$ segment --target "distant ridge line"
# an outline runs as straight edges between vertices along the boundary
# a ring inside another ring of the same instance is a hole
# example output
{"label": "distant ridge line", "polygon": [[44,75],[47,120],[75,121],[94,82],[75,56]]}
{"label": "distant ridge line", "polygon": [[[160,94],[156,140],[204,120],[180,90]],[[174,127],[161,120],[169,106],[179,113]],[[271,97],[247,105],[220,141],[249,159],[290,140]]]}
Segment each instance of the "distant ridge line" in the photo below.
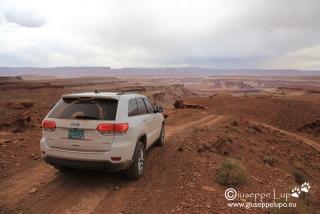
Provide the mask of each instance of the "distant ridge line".
{"label": "distant ridge line", "polygon": [[151,76],[162,76],[170,74],[171,75],[193,75],[197,76],[224,75],[231,75],[274,76],[301,76],[320,75],[320,70],[306,71],[297,70],[293,69],[217,69],[197,67],[175,67],[153,68],[124,68],[112,69],[109,67],[72,67],[66,66],[64,67],[51,67],[47,68],[29,67],[0,67],[0,76],[8,76],[31,75],[40,75],[62,77],[72,77],[95,76],[128,76],[132,75]]}

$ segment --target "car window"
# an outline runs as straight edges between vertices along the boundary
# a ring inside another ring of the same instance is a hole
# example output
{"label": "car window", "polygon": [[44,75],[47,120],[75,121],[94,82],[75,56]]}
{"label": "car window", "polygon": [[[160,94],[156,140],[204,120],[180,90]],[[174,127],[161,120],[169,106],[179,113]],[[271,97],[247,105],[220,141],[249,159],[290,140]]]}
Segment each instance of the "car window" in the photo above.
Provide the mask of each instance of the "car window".
{"label": "car window", "polygon": [[137,100],[137,101],[139,112],[140,115],[148,113],[147,112],[146,107],[144,102],[142,98],[135,99]]}
{"label": "car window", "polygon": [[72,119],[79,119],[102,120],[115,120],[117,109],[118,104],[118,100],[98,99],[90,100],[68,99],[61,99],[53,109],[48,116],[49,118]]}
{"label": "car window", "polygon": [[145,98],[144,97],[144,101],[146,105],[147,111],[148,114],[155,113],[154,107],[153,106],[149,100]]}
{"label": "car window", "polygon": [[139,115],[139,112],[136,99],[131,99],[130,101],[129,99],[128,110],[128,116],[131,117],[129,116],[134,116]]}

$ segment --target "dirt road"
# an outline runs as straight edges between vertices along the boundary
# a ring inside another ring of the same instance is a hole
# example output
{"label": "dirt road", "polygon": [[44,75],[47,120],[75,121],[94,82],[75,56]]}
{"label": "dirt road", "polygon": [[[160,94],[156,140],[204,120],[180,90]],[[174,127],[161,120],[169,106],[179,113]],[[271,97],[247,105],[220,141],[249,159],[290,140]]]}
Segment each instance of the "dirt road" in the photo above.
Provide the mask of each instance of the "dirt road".
{"label": "dirt road", "polygon": [[[52,167],[45,164],[42,160],[36,161],[32,168],[27,168],[3,180],[0,191],[0,213],[65,213],[69,214],[74,213],[164,213],[178,212],[177,206],[186,207],[191,206],[182,201],[188,196],[194,199],[188,203],[196,204],[192,208],[199,213],[211,213],[208,209],[213,205],[212,192],[216,191],[210,178],[202,178],[195,168],[190,168],[194,161],[188,155],[188,151],[180,152],[185,139],[189,137],[193,127],[206,124],[210,127],[225,117],[206,113],[200,113],[198,120],[188,121],[177,127],[175,123],[166,126],[166,143],[161,147],[152,147],[146,154],[146,168],[144,176],[138,181],[127,180],[123,172],[109,173],[99,171],[75,170],[65,173],[57,171]],[[264,124],[258,123],[264,126],[274,129],[299,139],[319,150],[319,145],[315,142],[298,135]],[[208,192],[208,200],[202,195],[196,197],[200,190]],[[202,181],[197,190],[195,183],[200,177]],[[210,168],[203,168],[203,170],[215,170]],[[201,203],[208,204],[202,207]]]}
{"label": "dirt road", "polygon": [[[177,127],[173,126],[166,126],[166,142],[164,146],[151,148],[147,153],[147,166],[145,175],[140,181],[132,181],[127,179],[122,172],[114,173],[107,173],[99,171],[77,170],[73,170],[67,173],[58,172],[52,167],[45,164],[40,160],[35,163],[34,167],[25,169],[11,177],[7,177],[3,182],[1,186],[0,197],[0,213],[91,213],[95,212],[104,213],[116,213],[125,211],[125,205],[131,201],[131,193],[135,192],[135,197],[143,198],[143,193],[136,192],[141,186],[148,187],[145,191],[154,192],[153,185],[159,182],[165,184],[171,181],[169,176],[166,180],[158,180],[156,174],[165,167],[172,167],[170,158],[163,159],[163,157],[168,157],[174,155],[177,145],[171,144],[170,138],[175,138],[175,134],[180,132],[184,129],[198,124],[218,122],[223,116],[205,115],[200,120],[186,123],[182,126]],[[157,209],[161,210],[161,204]]]}
{"label": "dirt road", "polygon": [[270,125],[265,124],[257,122],[253,122],[253,123],[262,125],[266,127],[270,128],[274,130],[276,130],[280,132],[296,138],[311,146],[316,149],[320,151],[320,144],[312,140],[307,138],[300,135],[295,134],[291,132],[286,131],[272,126]]}

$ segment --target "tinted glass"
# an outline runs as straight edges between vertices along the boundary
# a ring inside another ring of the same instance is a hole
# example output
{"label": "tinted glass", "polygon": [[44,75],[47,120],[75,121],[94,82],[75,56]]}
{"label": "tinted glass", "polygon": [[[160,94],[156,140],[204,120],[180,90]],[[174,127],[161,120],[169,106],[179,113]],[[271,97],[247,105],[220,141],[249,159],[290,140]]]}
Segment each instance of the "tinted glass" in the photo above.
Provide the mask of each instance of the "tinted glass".
{"label": "tinted glass", "polygon": [[61,99],[51,112],[48,117],[50,118],[71,119],[78,119],[101,120],[115,120],[117,110],[118,100],[98,99],[90,100],[68,99]]}
{"label": "tinted glass", "polygon": [[137,102],[140,116],[142,114],[146,114],[147,113],[145,104],[142,98],[135,99],[137,100]]}
{"label": "tinted glass", "polygon": [[128,116],[134,116],[139,114],[139,112],[137,104],[136,99],[131,99],[130,101],[129,99],[128,110]]}
{"label": "tinted glass", "polygon": [[148,99],[144,99],[146,105],[147,111],[148,114],[153,113],[155,112],[154,108],[150,101]]}

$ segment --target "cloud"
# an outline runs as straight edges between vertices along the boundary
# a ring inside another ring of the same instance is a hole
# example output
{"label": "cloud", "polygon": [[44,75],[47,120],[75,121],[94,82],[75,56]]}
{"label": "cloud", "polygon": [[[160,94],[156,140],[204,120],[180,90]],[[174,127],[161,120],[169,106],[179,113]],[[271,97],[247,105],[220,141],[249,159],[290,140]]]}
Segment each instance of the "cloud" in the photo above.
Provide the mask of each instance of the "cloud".
{"label": "cloud", "polygon": [[46,23],[46,18],[42,15],[35,12],[29,9],[10,9],[5,12],[5,17],[6,21],[17,24],[24,27],[35,28],[41,27],[45,25]]}
{"label": "cloud", "polygon": [[310,70],[316,70],[320,68],[320,44],[319,46],[315,46],[293,52],[289,52],[280,57],[277,58],[272,61],[270,61],[269,67],[275,68],[281,64],[290,64],[294,67],[302,67],[307,68]]}
{"label": "cloud", "polygon": [[[0,30],[0,53],[7,54],[20,55],[22,67],[29,59],[32,64],[39,66],[84,66],[139,67],[178,66],[183,65],[219,68],[285,68],[304,69],[320,67],[317,61],[304,56],[312,54],[318,56],[317,48],[320,44],[320,24],[316,21],[320,19],[320,0],[241,0],[201,0],[197,1],[189,0],[150,0],[146,1],[134,0],[115,1],[111,0],[80,1],[76,0],[43,0],[2,0],[0,4],[0,18],[2,22]],[[25,28],[18,27],[9,23],[16,23]],[[31,30],[24,27],[38,27]],[[6,61],[2,60],[2,65],[6,65]],[[291,63],[295,60],[300,63]],[[6,4],[1,7],[2,2]]]}
{"label": "cloud", "polygon": [[[106,12],[98,15],[90,21],[84,22],[83,29],[88,25],[93,25],[97,27],[89,31],[83,32],[81,28],[74,28],[75,32],[87,37],[89,42],[117,53],[118,59],[132,63],[131,59],[139,60],[141,64],[152,64],[152,62],[160,62],[164,65],[174,63],[181,64],[218,66],[223,68],[252,67],[267,66],[269,61],[288,53],[298,51],[307,47],[319,45],[320,29],[318,23],[320,6],[318,1],[303,1],[299,0],[291,1],[228,1],[202,1],[195,3],[191,1],[185,1],[181,4],[177,1],[164,1],[160,3],[140,4],[136,2],[124,5],[120,2],[102,5]],[[290,64],[278,64],[282,66],[290,66]]]}

